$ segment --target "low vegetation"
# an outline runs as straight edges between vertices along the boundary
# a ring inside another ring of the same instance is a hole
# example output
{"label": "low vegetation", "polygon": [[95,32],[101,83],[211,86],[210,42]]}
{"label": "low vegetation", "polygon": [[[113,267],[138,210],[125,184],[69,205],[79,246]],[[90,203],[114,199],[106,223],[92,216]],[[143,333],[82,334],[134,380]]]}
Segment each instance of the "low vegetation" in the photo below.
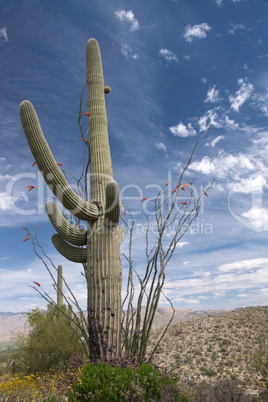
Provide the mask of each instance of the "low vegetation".
{"label": "low vegetation", "polygon": [[[32,317],[39,320],[55,318],[41,331],[32,331],[23,343],[19,337],[19,351],[11,353],[10,359],[13,363],[9,368],[2,364],[0,388],[0,400],[5,402],[14,401],[41,401],[45,402],[70,401],[156,401],[206,402],[251,401],[267,401],[268,371],[268,307],[255,307],[237,310],[213,317],[209,316],[177,324],[169,328],[163,341],[158,348],[151,364],[137,364],[134,359],[127,361],[117,361],[93,363],[79,358],[69,359],[77,354],[77,341],[67,347],[67,340],[61,337],[57,319],[64,319],[51,310],[48,315],[35,310]],[[59,331],[57,335],[57,347],[49,342],[54,321]],[[151,335],[149,348],[153,348],[156,343],[159,330],[154,330]],[[75,340],[73,332],[69,332],[69,343]],[[29,342],[34,340],[36,349],[31,349]],[[46,348],[42,348],[43,341],[47,342]],[[33,363],[33,350],[37,361]],[[44,367],[43,358],[49,363]],[[63,321],[61,325],[69,325]],[[67,335],[66,327],[63,332]],[[83,351],[79,350],[81,357]]]}

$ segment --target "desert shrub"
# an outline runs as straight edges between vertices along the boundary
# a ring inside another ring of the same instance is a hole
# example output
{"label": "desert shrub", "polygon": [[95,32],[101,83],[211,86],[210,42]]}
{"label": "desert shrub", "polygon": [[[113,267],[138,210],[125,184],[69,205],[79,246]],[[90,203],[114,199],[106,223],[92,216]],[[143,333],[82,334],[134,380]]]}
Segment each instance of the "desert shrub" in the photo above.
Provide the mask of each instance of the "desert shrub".
{"label": "desert shrub", "polygon": [[78,400],[85,401],[102,401],[106,400],[113,401],[151,401],[166,400],[163,396],[169,394],[170,401],[179,399],[171,399],[178,397],[178,392],[175,386],[174,380],[169,379],[162,375],[153,365],[144,363],[133,369],[131,366],[125,367],[112,366],[106,362],[99,362],[96,364],[88,363],[81,369],[78,381],[73,384],[73,388],[68,397],[68,402],[74,402]]}
{"label": "desert shrub", "polygon": [[189,398],[189,402],[251,402],[253,399],[249,396],[240,388],[236,384],[233,380],[229,379],[218,380],[211,388],[207,383],[201,383],[197,385],[191,390],[191,394]]}
{"label": "desert shrub", "polygon": [[59,311],[53,307],[49,307],[46,311],[35,309],[28,314],[28,322],[31,329],[28,335],[23,334],[19,334],[17,340],[18,351],[14,357],[13,371],[28,374],[46,371],[50,369],[61,369],[66,367],[66,361],[75,355],[83,353],[83,348],[73,330],[73,324]]}

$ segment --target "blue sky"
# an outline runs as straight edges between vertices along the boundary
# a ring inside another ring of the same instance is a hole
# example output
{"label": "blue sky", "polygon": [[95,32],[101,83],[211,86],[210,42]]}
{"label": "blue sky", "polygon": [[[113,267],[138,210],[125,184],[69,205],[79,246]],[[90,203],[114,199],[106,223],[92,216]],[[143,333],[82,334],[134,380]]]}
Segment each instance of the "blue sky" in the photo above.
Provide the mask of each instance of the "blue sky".
{"label": "blue sky", "polygon": [[[37,170],[20,123],[19,104],[26,98],[34,104],[46,138],[56,159],[77,176],[81,170],[84,149],[77,121],[80,97],[85,81],[85,48],[87,40],[92,37],[98,40],[102,55],[105,85],[111,86],[112,91],[106,98],[109,137],[115,178],[121,187],[121,197],[135,214],[137,226],[134,232],[133,260],[140,274],[145,266],[144,237],[141,232],[149,202],[140,203],[141,198],[151,196],[169,180],[172,189],[198,138],[209,125],[213,127],[199,145],[184,180],[194,180],[194,189],[198,196],[215,176],[216,180],[191,231],[181,241],[166,271],[165,292],[176,308],[191,308],[197,310],[212,308],[228,309],[253,305],[266,305],[268,293],[268,255],[267,246],[268,212],[267,194],[268,184],[268,132],[267,128],[268,106],[268,26],[267,22],[268,4],[266,0],[177,0],[131,1],[85,0],[69,1],[10,0],[2,4],[0,19],[0,222],[0,311],[25,311],[35,306],[45,306],[45,301],[29,286],[36,280],[53,298],[54,292],[50,278],[42,263],[34,254],[30,242],[23,242],[26,233],[21,227],[26,226],[35,234],[37,224],[39,241],[57,266],[61,262],[67,280],[84,308],[86,304],[86,289],[79,264],[70,263],[57,253],[49,239],[54,232],[44,209],[46,198],[35,190],[27,192],[27,185],[33,185],[41,191],[49,194]],[[123,294],[128,267],[123,263]],[[127,251],[127,236],[121,250]],[[166,306],[166,300],[162,299],[160,305]]]}

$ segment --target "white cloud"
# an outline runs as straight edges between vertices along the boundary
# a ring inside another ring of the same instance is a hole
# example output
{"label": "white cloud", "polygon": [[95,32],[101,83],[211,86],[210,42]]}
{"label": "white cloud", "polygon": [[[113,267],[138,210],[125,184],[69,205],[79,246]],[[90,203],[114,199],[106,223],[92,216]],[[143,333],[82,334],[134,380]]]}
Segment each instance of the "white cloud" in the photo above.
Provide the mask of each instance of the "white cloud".
{"label": "white cloud", "polygon": [[252,97],[252,101],[250,104],[250,106],[261,111],[267,118],[268,116],[268,92],[264,93],[255,93]]}
{"label": "white cloud", "polygon": [[0,211],[12,211],[14,207],[14,204],[18,201],[28,201],[28,198],[25,192],[18,192],[11,196],[5,192],[1,192],[3,193],[0,193]]}
{"label": "white cloud", "polygon": [[135,19],[134,15],[132,11],[133,10],[125,11],[124,9],[120,9],[115,12],[116,17],[122,22],[125,21],[130,22],[131,26],[130,30],[133,31],[139,30],[139,24],[137,19]]}
{"label": "white cloud", "polygon": [[5,26],[4,28],[0,29],[0,38],[4,38],[4,41],[7,42],[8,42],[7,29]]}
{"label": "white cloud", "polygon": [[217,87],[214,85],[213,87],[208,90],[207,96],[205,100],[204,99],[205,104],[206,102],[210,102],[214,103],[219,101],[221,98],[219,96],[219,90],[215,88]]}
{"label": "white cloud", "polygon": [[219,7],[223,5],[223,0],[215,0],[216,5]]}
{"label": "white cloud", "polygon": [[196,131],[193,127],[191,123],[187,123],[189,124],[186,126],[181,122],[176,126],[169,127],[170,132],[174,135],[176,136],[183,137],[193,136],[196,135]]}
{"label": "white cloud", "polygon": [[197,38],[201,39],[206,37],[207,36],[206,32],[210,31],[212,28],[206,23],[202,23],[202,24],[191,26],[192,25],[187,25],[185,29],[184,36],[185,39],[189,42],[191,42],[193,38]]}
{"label": "white cloud", "polygon": [[236,122],[228,117],[228,116],[229,115],[225,116],[225,123],[227,128],[235,130],[239,128],[239,124],[238,123],[234,123]]}
{"label": "white cloud", "polygon": [[179,248],[181,248],[189,244],[189,242],[179,242],[176,247]]}
{"label": "white cloud", "polygon": [[161,143],[155,143],[156,148],[159,150],[163,150],[164,152],[168,152],[167,151],[166,147],[164,143],[160,142]]}
{"label": "white cloud", "polygon": [[168,61],[178,61],[177,55],[171,51],[167,49],[163,48],[159,50],[159,56],[163,57]]}
{"label": "white cloud", "polygon": [[217,122],[218,116],[218,114],[214,111],[218,109],[213,108],[215,109],[208,110],[205,114],[205,115],[199,118],[198,122],[199,128],[200,126],[200,131],[205,131],[211,126],[217,128],[221,128],[222,126],[222,125],[218,120]]}
{"label": "white cloud", "polygon": [[240,87],[233,96],[231,95],[229,96],[229,100],[231,104],[231,108],[237,112],[239,111],[240,106],[242,106],[250,97],[254,89],[254,87],[251,83],[247,82],[247,81],[246,77],[245,79],[242,78],[238,80],[238,83]]}
{"label": "white cloud", "polygon": [[226,264],[220,265],[217,269],[221,272],[227,272],[236,271],[241,273],[242,272],[255,269],[262,268],[268,266],[268,258],[254,258],[256,259],[241,260]]}
{"label": "white cloud", "polygon": [[122,53],[124,57],[134,59],[134,60],[138,59],[138,55],[135,53],[133,51],[130,46],[126,44],[122,44],[121,47],[121,53]]}
{"label": "white cloud", "polygon": [[235,294],[237,298],[239,294],[249,294],[258,295],[263,292],[263,296],[257,298],[260,305],[260,299],[265,304],[265,297],[267,294],[268,272],[268,258],[253,258],[255,259],[241,260],[221,265],[216,268],[210,273],[204,272],[196,273],[194,277],[178,280],[166,280],[164,287],[164,293],[175,303],[178,293],[183,301],[189,302],[188,297],[192,300],[209,297],[209,299],[227,296],[231,292],[233,298]]}
{"label": "white cloud", "polygon": [[202,160],[193,162],[189,167],[189,169],[208,175],[212,175],[220,178],[224,178],[231,177],[234,179],[240,179],[240,174],[246,172],[246,171],[251,172],[256,168],[248,156],[241,153],[237,155],[227,154],[220,152],[217,158],[212,158],[205,156]]}
{"label": "white cloud", "polygon": [[249,29],[245,26],[246,25],[240,24],[231,23],[230,26],[231,26],[228,31],[228,33],[233,34],[237,33],[235,32],[241,30],[245,30]]}
{"label": "white cloud", "polygon": [[205,84],[207,83],[207,80],[204,76],[201,80],[202,83]]}
{"label": "white cloud", "polygon": [[218,136],[213,140],[209,143],[206,143],[206,147],[207,146],[211,145],[209,146],[213,147],[221,140],[225,138],[223,135],[219,135],[221,136]]}
{"label": "white cloud", "polygon": [[268,231],[268,210],[267,208],[263,208],[256,206],[255,206],[240,215],[250,221],[251,225],[254,226],[255,230],[258,231]]}
{"label": "white cloud", "polygon": [[12,176],[8,175],[1,175],[0,173],[0,182],[3,181],[8,180],[12,178]]}

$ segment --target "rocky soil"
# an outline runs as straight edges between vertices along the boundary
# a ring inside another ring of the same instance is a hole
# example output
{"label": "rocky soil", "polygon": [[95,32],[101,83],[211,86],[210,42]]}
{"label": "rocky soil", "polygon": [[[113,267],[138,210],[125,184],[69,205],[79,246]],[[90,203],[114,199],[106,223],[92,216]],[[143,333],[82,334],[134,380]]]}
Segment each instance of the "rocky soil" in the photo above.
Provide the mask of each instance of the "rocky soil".
{"label": "rocky soil", "polygon": [[[265,390],[265,380],[258,371],[255,364],[259,357],[256,357],[260,341],[266,345],[266,353],[268,353],[268,306],[264,307],[253,307],[238,309],[219,315],[194,319],[173,325],[168,330],[161,344],[157,349],[153,359],[153,363],[171,370],[180,377],[180,383],[186,388],[203,381],[214,383],[220,378],[231,378],[250,395],[256,396]],[[156,329],[152,332],[148,355],[152,350],[161,333],[161,329]]]}

